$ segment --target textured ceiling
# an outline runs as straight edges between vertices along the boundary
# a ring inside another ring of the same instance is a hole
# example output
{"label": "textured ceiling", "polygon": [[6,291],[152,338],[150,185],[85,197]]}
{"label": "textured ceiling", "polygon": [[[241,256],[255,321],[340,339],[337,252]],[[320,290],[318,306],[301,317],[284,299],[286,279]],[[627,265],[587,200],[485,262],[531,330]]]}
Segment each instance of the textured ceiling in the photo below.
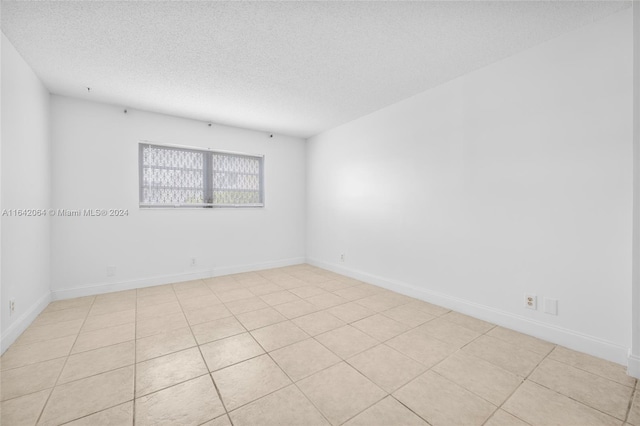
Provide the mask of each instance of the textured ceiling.
{"label": "textured ceiling", "polygon": [[630,2],[561,1],[439,2],[62,2],[2,1],[2,30],[52,93],[271,132],[308,137],[374,111],[630,6]]}

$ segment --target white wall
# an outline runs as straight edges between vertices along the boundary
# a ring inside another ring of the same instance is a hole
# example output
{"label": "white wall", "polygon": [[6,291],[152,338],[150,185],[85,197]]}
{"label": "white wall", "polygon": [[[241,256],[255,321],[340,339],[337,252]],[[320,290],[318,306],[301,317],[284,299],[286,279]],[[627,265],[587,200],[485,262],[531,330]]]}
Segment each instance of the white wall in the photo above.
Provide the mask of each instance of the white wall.
{"label": "white wall", "polygon": [[[208,128],[207,123],[133,110],[124,115],[123,108],[52,95],[52,124],[53,204],[56,209],[129,209],[129,217],[57,217],[52,220],[52,290],[57,298],[177,281],[241,271],[305,262],[305,145],[302,139],[275,135],[271,139],[264,133],[216,125]],[[141,140],[265,155],[265,209],[138,209],[138,144]],[[106,270],[108,265],[117,266],[116,276],[107,277]],[[197,258],[197,267],[190,267],[191,257]]]}
{"label": "white wall", "polygon": [[[624,364],[631,333],[632,90],[632,21],[629,9],[310,139],[307,148],[307,256],[311,263],[365,279]],[[559,299],[559,314],[555,317],[542,312],[542,297]],[[538,295],[538,311],[524,309],[524,292]],[[345,263],[339,261],[341,252],[346,254]]]}
{"label": "white wall", "polygon": [[[1,83],[2,87],[1,110],[2,129],[1,187],[2,209],[47,209],[50,205],[50,153],[49,130],[50,111],[49,93],[37,77],[11,44],[2,33],[1,63]],[[50,297],[50,219],[46,217],[21,217],[1,216],[2,276],[0,315],[1,315],[1,337],[0,351],[4,351],[46,305]],[[9,315],[8,302],[11,298],[15,299],[15,312]]]}

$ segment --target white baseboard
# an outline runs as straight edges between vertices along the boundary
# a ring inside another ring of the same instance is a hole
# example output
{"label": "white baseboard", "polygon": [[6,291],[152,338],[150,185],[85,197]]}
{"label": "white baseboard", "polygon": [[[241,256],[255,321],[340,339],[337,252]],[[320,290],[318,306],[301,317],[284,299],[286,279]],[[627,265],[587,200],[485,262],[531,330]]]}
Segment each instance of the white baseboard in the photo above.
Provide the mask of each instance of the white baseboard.
{"label": "white baseboard", "polygon": [[630,376],[640,379],[640,356],[630,354],[628,358],[627,374]]}
{"label": "white baseboard", "polygon": [[45,309],[52,299],[52,294],[48,292],[44,295],[25,312],[12,323],[2,335],[0,339],[0,354],[4,353],[28,327],[41,312]]}
{"label": "white baseboard", "polygon": [[53,300],[60,300],[78,297],[88,296],[133,289],[142,288],[166,284],[199,279],[204,279],[219,276],[275,268],[305,263],[305,257],[294,258],[263,262],[252,264],[238,265],[166,275],[161,275],[135,279],[113,282],[92,284],[70,288],[60,289],[52,291],[52,296]]}
{"label": "white baseboard", "polygon": [[[388,279],[345,267],[341,265],[327,262],[312,258],[307,258],[307,263],[403,294],[454,310],[458,312],[536,337],[541,339],[620,364],[625,365],[629,362],[628,348],[600,338],[550,324],[456,297],[408,284]],[[640,363],[633,368],[640,372]]]}

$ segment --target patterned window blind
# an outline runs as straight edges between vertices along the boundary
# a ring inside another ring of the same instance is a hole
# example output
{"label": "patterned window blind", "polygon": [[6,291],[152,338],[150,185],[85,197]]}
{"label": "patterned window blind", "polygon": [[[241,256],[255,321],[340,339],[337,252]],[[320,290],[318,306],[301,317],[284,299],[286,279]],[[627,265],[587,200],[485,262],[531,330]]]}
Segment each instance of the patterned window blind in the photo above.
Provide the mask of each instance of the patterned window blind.
{"label": "patterned window blind", "polygon": [[264,157],[240,154],[141,143],[139,147],[140,207],[260,207],[264,205],[264,194],[263,171]]}

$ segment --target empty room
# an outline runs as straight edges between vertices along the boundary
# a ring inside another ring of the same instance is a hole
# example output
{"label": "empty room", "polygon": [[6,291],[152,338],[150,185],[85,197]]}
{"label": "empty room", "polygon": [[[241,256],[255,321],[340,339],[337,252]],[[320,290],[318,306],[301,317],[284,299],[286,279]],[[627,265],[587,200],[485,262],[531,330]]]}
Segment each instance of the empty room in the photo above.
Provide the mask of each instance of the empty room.
{"label": "empty room", "polygon": [[625,1],[1,1],[0,425],[409,426],[640,425],[640,3]]}

